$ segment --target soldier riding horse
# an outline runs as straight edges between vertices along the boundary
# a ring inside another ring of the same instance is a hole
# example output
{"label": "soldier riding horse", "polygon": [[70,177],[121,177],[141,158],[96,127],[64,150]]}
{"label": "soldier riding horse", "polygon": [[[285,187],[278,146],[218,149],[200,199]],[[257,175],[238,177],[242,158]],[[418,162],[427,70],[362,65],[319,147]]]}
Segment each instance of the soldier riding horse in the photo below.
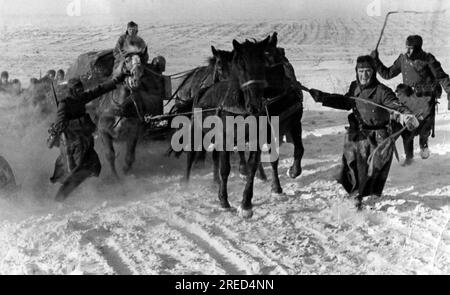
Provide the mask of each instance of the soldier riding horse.
{"label": "soldier riding horse", "polygon": [[117,86],[117,91],[110,96],[103,99],[98,108],[97,112],[99,116],[98,130],[106,150],[106,156],[112,170],[113,175],[118,178],[115,162],[116,156],[113,143],[116,141],[126,141],[126,147],[125,164],[122,171],[127,174],[130,170],[135,160],[135,156],[136,146],[139,138],[142,133],[144,124],[144,117],[147,113],[156,115],[162,113],[162,100],[160,96],[156,95],[152,95],[151,90],[155,88],[155,78],[158,74],[151,69],[151,66],[142,62],[142,58],[145,53],[146,43],[130,43],[126,48],[126,53],[118,69],[127,75],[125,82]]}

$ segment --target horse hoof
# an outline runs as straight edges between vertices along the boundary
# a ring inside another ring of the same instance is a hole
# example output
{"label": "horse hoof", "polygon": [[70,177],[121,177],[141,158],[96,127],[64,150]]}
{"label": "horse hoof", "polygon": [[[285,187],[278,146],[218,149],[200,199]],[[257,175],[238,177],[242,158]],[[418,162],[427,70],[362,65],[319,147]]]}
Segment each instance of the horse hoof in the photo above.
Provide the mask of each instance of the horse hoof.
{"label": "horse hoof", "polygon": [[227,213],[230,212],[228,213],[232,213],[236,211],[236,209],[230,206],[231,207],[222,207],[221,206],[220,211]]}
{"label": "horse hoof", "polygon": [[301,175],[302,171],[302,169],[300,168],[295,168],[291,167],[288,171],[287,176],[293,179],[295,179],[299,176]]}
{"label": "horse hoof", "polygon": [[220,200],[219,199],[220,203],[222,209],[227,209],[227,210],[231,209],[231,206],[228,201],[224,201]]}
{"label": "horse hoof", "polygon": [[242,218],[246,219],[250,219],[253,215],[253,210],[251,209],[244,209],[241,207],[239,207],[238,212],[239,210],[239,214]]}

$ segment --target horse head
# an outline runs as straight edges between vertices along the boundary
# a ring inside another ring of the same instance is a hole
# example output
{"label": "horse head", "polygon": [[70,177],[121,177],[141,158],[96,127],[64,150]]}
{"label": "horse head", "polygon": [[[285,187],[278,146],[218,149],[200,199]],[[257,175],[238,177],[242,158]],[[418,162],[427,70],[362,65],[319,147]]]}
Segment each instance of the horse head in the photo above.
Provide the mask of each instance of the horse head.
{"label": "horse head", "polygon": [[277,36],[277,32],[274,32],[271,37],[270,35],[268,45],[264,54],[265,54],[266,62],[266,66],[269,67],[275,66],[283,62],[284,54],[284,49],[280,48],[277,48],[277,40],[278,42]]}
{"label": "horse head", "polygon": [[139,37],[135,37],[128,40],[124,47],[124,55],[123,70],[128,76],[126,79],[126,84],[131,90],[136,89],[140,86],[141,78],[143,77],[145,70],[145,66],[142,61],[143,57],[147,51],[147,46],[145,42]]}
{"label": "horse head", "polygon": [[264,92],[264,89],[267,85],[265,73],[265,52],[267,49],[269,42],[269,37],[264,40],[259,42],[246,41],[242,44],[235,40],[233,42],[234,53],[231,65],[231,71],[232,79],[238,83],[243,95],[245,103],[245,107],[248,112],[252,114],[260,114],[262,111],[262,104]]}
{"label": "horse head", "polygon": [[123,70],[127,75],[127,79],[126,77],[125,81],[128,87],[132,90],[139,88],[141,81],[142,76],[143,78],[144,72],[144,66],[141,61],[141,58],[139,54],[128,54],[130,55],[126,56],[123,65]]}
{"label": "horse head", "polygon": [[211,46],[211,51],[212,49],[213,56],[210,60],[210,63],[214,70],[213,73],[213,81],[216,82],[223,81],[229,78],[231,74],[231,64],[233,56],[233,52],[222,50],[218,50],[213,46]]}

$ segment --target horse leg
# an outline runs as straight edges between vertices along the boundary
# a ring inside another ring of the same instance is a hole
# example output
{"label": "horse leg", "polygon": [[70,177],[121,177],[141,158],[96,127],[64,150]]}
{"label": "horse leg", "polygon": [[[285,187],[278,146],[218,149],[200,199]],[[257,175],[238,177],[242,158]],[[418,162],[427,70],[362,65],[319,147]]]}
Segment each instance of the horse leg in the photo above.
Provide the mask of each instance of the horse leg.
{"label": "horse leg", "polygon": [[259,163],[256,175],[256,177],[262,181],[267,181],[267,177],[265,173],[264,168],[262,164],[263,163]]}
{"label": "horse leg", "polygon": [[185,173],[184,182],[189,182],[190,176],[190,175],[195,158],[196,152],[194,151],[188,151],[187,154],[187,164]]}
{"label": "horse leg", "polygon": [[123,167],[123,171],[125,175],[127,175],[131,169],[132,166],[135,161],[136,148],[138,140],[138,135],[136,134],[137,135],[133,138],[128,139],[126,145],[126,150],[125,163]]}
{"label": "horse leg", "polygon": [[289,131],[292,137],[294,144],[294,162],[292,166],[289,170],[288,172],[289,176],[293,179],[297,178],[302,173],[301,162],[302,158],[304,154],[304,147],[302,141],[302,130],[301,117],[299,118],[297,117],[294,122],[295,122],[291,127]]}
{"label": "horse leg", "polygon": [[214,183],[220,184],[219,169],[219,152],[215,150],[214,149],[212,153],[213,163],[213,177]]}
{"label": "horse leg", "polygon": [[101,130],[100,135],[103,143],[106,149],[106,157],[108,162],[109,162],[113,176],[117,179],[119,179],[118,173],[117,173],[115,165],[116,156],[115,153],[112,136],[108,133]]}
{"label": "horse leg", "polygon": [[244,191],[243,196],[242,202],[239,210],[241,217],[246,218],[251,218],[253,215],[252,204],[253,192],[254,178],[260,162],[261,151],[259,150],[255,152],[250,152],[249,161],[248,160],[249,173]]}
{"label": "horse leg", "polygon": [[272,178],[272,184],[271,189],[272,193],[280,195],[283,193],[280,183],[278,171],[278,165],[279,161],[278,159],[272,162],[271,161],[272,173],[273,177]]}
{"label": "horse leg", "polygon": [[240,159],[239,168],[239,172],[241,176],[246,177],[248,175],[247,162],[246,158],[245,157],[245,153],[244,151],[240,151],[238,152]]}
{"label": "horse leg", "polygon": [[221,207],[226,209],[231,208],[231,207],[228,201],[227,184],[227,183],[231,168],[230,165],[230,152],[226,151],[220,151],[219,154],[220,179],[220,184],[219,193],[218,197],[221,205]]}

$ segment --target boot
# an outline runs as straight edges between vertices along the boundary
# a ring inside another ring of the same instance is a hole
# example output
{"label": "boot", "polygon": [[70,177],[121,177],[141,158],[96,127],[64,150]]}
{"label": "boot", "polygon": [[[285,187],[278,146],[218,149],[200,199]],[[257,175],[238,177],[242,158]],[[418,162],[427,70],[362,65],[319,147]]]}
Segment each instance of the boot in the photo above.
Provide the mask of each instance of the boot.
{"label": "boot", "polygon": [[403,167],[409,166],[412,165],[413,161],[413,158],[407,157],[401,165]]}
{"label": "boot", "polygon": [[420,155],[422,159],[428,159],[430,155],[430,152],[428,147],[426,146],[422,148],[421,147]]}

